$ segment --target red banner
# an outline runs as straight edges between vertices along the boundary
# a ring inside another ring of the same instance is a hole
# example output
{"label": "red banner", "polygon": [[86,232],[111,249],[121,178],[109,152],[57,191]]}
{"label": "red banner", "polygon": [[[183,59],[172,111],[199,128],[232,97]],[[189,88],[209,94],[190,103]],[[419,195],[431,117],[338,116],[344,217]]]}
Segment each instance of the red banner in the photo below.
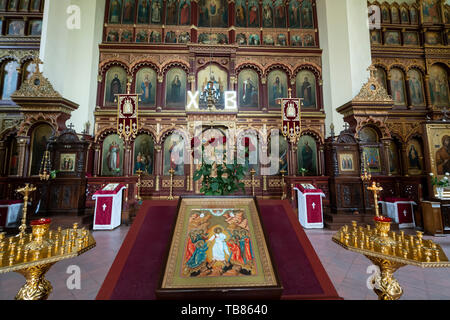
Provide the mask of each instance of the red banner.
{"label": "red banner", "polygon": [[285,137],[289,137],[292,140],[297,139],[301,134],[301,119],[300,114],[301,100],[298,98],[287,98],[281,99],[282,111],[283,114],[282,119],[282,132]]}
{"label": "red banner", "polygon": [[139,96],[135,94],[119,94],[118,97],[118,116],[117,131],[119,135],[123,137],[124,140],[130,140],[130,137],[136,138],[138,131],[138,104]]}

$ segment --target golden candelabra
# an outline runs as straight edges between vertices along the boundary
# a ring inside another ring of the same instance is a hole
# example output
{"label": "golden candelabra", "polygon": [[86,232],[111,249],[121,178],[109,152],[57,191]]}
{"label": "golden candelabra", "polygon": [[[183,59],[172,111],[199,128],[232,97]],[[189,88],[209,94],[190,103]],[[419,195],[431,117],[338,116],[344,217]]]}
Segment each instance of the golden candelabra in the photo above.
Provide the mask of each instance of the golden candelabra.
{"label": "golden candelabra", "polygon": [[142,201],[142,198],[140,194],[141,184],[141,176],[143,172],[143,171],[139,169],[140,170],[136,170],[137,175],[138,175],[137,192],[136,198],[138,201]]}
{"label": "golden candelabra", "polygon": [[281,175],[281,183],[282,193],[281,200],[285,200],[287,197],[286,191],[285,188],[286,185],[285,180],[285,174],[287,173],[286,170],[282,170],[280,171]]}
{"label": "golden candelabra", "polygon": [[379,212],[378,199],[378,193],[382,191],[384,189],[375,182],[373,182],[371,186],[367,187],[367,190],[371,191],[374,193],[374,197],[375,211],[376,217],[378,217],[380,216]]}
{"label": "golden candelabra", "polygon": [[250,171],[251,177],[252,195],[254,197],[255,195],[255,176],[256,172],[254,168],[253,167]]}
{"label": "golden candelabra", "polygon": [[361,174],[361,178],[364,184],[365,183],[370,183],[372,177],[369,170],[369,173],[366,168],[366,164],[369,162],[366,163],[366,159],[364,153],[363,155],[363,172]]}
{"label": "golden candelabra", "polygon": [[36,191],[36,187],[32,185],[26,184],[24,188],[17,189],[17,192],[21,193],[23,196],[24,204],[22,213],[22,217],[21,224],[19,228],[20,232],[21,235],[25,234],[26,228],[27,209],[28,205],[29,196],[32,192]]}
{"label": "golden candelabra", "polygon": [[173,194],[173,179],[175,171],[172,167],[169,171],[170,177],[170,187],[169,198],[168,196],[167,200],[172,200],[174,199]]}
{"label": "golden candelabra", "polygon": [[51,168],[50,159],[50,152],[47,150],[46,150],[42,159],[41,163],[41,167],[39,173],[39,177],[41,181],[48,181],[50,177],[50,166]]}
{"label": "golden candelabra", "polygon": [[[32,234],[25,233],[26,225],[23,218],[19,234],[13,237],[5,238],[5,233],[0,233],[0,273],[16,272],[21,274],[25,277],[26,281],[15,297],[16,300],[46,300],[52,291],[52,285],[45,277],[46,273],[56,262],[78,256],[94,247],[96,243],[89,231],[84,229],[78,229],[78,224],[75,223],[72,228],[63,230],[59,226],[57,230],[50,230],[50,225],[51,221],[47,219],[36,220],[31,222]],[[16,191],[24,193],[24,216],[25,216],[27,199],[30,192],[35,191],[27,185],[23,188]]]}
{"label": "golden candelabra", "polygon": [[[353,221],[351,227],[347,225],[341,228],[332,238],[333,241],[348,250],[362,254],[368,258],[375,265],[379,267],[380,273],[373,278],[372,283],[375,292],[378,296],[380,300],[397,300],[402,296],[403,290],[398,282],[393,276],[396,270],[407,265],[412,265],[424,268],[429,268],[450,267],[450,263],[444,252],[440,246],[431,240],[424,240],[422,232],[417,231],[416,236],[406,236],[402,230],[400,233],[390,232],[391,219],[381,216],[376,208],[375,227],[373,230],[368,224],[366,227],[358,226],[356,221]],[[378,208],[378,192],[383,189],[377,186],[375,182],[367,189],[374,192],[375,207]]]}

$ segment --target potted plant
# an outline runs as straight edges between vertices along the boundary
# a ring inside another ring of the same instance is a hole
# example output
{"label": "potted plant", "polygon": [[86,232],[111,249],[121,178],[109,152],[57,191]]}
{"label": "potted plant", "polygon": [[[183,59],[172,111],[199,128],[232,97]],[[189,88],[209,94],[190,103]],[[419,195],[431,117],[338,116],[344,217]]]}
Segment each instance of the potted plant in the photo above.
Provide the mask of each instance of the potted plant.
{"label": "potted plant", "polygon": [[442,179],[438,179],[433,173],[430,173],[431,178],[431,182],[433,186],[436,186],[437,194],[438,197],[441,198],[443,197],[443,192],[445,188],[449,187],[450,183],[449,179],[450,173],[449,175],[448,171]]}
{"label": "potted plant", "polygon": [[[236,193],[241,189],[245,194],[245,184],[241,182],[244,178],[248,169],[247,159],[250,151],[251,151],[250,140],[247,138],[244,139],[245,149],[245,156],[246,160],[244,165],[237,163],[237,159],[233,159],[231,163],[227,163],[226,158],[226,151],[221,153],[222,158],[220,162],[216,157],[221,155],[215,152],[219,145],[226,146],[226,137],[222,137],[221,139],[212,138],[202,144],[202,160],[201,167],[195,171],[193,178],[195,182],[202,179],[202,185],[200,192],[209,196],[224,196]],[[213,148],[212,155],[209,155],[210,164],[205,161],[205,147]],[[191,147],[192,149],[199,146],[201,142],[197,137],[194,137],[191,142]]]}
{"label": "potted plant", "polygon": [[305,174],[306,173],[308,172],[308,170],[304,168],[300,168],[299,171],[304,178]]}

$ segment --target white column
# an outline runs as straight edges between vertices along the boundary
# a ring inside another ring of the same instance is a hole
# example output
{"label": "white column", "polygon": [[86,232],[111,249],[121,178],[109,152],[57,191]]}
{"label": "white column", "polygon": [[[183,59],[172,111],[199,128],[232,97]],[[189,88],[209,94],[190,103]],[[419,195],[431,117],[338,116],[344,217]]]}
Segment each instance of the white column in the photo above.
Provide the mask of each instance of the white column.
{"label": "white column", "polygon": [[343,128],[344,123],[343,118],[335,109],[352,100],[359,92],[362,86],[367,80],[369,76],[367,69],[371,63],[370,33],[368,27],[367,1],[359,0],[318,0],[317,5],[320,40],[320,44],[323,51],[323,59],[322,63],[324,104],[326,115],[326,123],[327,137],[330,133],[330,126],[332,122],[335,126],[335,133],[338,134]]}
{"label": "white column", "polygon": [[[44,64],[43,72],[53,85],[56,90],[65,98],[79,104],[79,108],[73,113],[69,121],[73,123],[77,132],[84,130],[84,125],[88,120],[91,124],[91,134],[94,126],[94,118],[93,113],[96,106],[97,80],[99,57],[99,48],[102,38],[105,4],[105,0],[46,0],[45,3],[40,57]],[[76,21],[71,19],[76,12],[66,13],[70,5],[79,7],[80,21],[79,29],[75,24],[75,28],[68,28],[67,20]]]}

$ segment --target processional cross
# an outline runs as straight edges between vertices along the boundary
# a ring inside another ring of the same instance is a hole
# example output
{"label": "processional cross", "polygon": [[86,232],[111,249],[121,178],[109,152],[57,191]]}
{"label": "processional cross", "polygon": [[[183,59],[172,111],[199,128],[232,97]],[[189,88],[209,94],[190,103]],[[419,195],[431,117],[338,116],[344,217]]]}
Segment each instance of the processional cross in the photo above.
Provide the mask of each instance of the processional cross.
{"label": "processional cross", "polygon": [[379,212],[378,201],[378,192],[380,192],[384,189],[381,186],[377,185],[378,184],[374,181],[371,186],[367,188],[370,191],[374,192],[374,196],[375,210],[376,216],[378,217],[380,216]]}

